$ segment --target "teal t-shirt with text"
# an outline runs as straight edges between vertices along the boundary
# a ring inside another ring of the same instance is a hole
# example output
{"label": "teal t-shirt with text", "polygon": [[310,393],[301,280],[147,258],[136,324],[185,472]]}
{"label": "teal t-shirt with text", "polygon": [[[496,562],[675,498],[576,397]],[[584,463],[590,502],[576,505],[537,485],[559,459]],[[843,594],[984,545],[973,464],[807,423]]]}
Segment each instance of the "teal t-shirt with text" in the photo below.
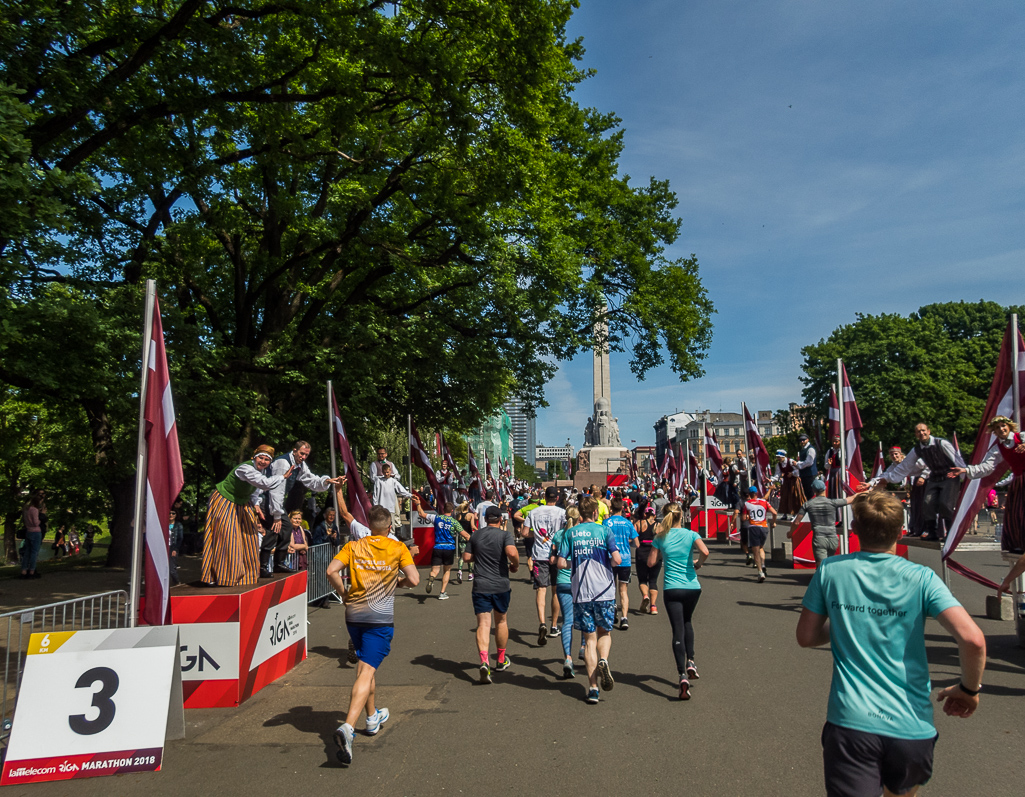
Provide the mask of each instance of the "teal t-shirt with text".
{"label": "teal t-shirt with text", "polygon": [[660,551],[664,562],[663,573],[663,589],[701,589],[693,563],[693,546],[699,535],[691,530],[683,528],[672,528],[664,535],[656,535],[651,546]]}
{"label": "teal t-shirt with text", "polygon": [[925,616],[935,617],[949,608],[960,605],[933,570],[888,553],[859,552],[825,559],[814,575],[803,599],[803,606],[816,614],[829,616],[833,670],[827,717],[832,724],[863,732],[904,739],[931,739],[936,735],[930,693],[931,687],[924,638]]}

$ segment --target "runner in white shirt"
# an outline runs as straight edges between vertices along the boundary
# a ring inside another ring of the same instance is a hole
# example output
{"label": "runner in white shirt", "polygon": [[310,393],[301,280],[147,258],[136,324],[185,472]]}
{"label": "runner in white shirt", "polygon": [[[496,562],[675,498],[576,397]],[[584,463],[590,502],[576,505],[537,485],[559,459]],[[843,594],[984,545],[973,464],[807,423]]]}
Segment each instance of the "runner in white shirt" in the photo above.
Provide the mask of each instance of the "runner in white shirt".
{"label": "runner in white shirt", "polygon": [[[545,646],[548,634],[548,627],[546,623],[546,606],[547,588],[554,585],[558,568],[549,561],[551,554],[551,541],[554,534],[566,526],[566,511],[556,505],[559,493],[558,488],[551,486],[545,490],[545,505],[534,508],[527,514],[525,525],[530,531],[533,542],[531,555],[532,561],[531,573],[536,594],[536,604],[539,622],[538,646]],[[555,610],[553,606],[552,617],[552,634],[556,633],[555,628]]]}

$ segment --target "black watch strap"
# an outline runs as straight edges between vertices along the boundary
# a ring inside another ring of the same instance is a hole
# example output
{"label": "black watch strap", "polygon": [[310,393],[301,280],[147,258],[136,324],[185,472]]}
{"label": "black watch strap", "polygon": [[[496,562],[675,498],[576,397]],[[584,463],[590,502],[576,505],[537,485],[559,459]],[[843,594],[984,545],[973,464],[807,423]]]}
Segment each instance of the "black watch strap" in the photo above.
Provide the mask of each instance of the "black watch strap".
{"label": "black watch strap", "polygon": [[977,696],[981,690],[981,684],[979,689],[973,690],[970,689],[964,685],[963,680],[959,684],[959,688],[966,694],[970,696]]}

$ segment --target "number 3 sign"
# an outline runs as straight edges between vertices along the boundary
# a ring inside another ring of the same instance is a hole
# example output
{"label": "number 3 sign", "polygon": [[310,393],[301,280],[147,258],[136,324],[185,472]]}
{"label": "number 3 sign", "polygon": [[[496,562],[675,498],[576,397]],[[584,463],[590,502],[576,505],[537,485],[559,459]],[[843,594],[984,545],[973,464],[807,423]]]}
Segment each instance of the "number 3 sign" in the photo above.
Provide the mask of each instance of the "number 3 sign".
{"label": "number 3 sign", "polygon": [[58,632],[32,635],[0,782],[4,785],[159,770],[165,738],[185,738],[177,626],[164,626],[100,631]]}

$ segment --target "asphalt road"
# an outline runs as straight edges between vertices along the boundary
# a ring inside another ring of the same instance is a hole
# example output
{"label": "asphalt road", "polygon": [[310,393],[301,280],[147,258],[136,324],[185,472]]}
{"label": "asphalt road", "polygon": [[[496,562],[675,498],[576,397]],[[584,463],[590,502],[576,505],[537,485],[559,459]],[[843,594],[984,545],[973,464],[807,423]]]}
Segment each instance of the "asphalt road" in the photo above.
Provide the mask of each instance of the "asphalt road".
{"label": "asphalt road", "polygon": [[[519,572],[510,611],[512,669],[494,675],[494,685],[478,685],[469,584],[451,586],[449,602],[425,595],[422,587],[398,594],[395,642],[378,675],[378,704],[390,708],[391,719],[374,739],[357,734],[353,766],[343,770],[335,761],[332,733],[343,717],[355,669],[345,663],[344,611],[340,605],[310,612],[309,660],[238,708],[187,711],[187,740],[167,744],[162,772],[4,789],[6,794],[47,795],[315,794],[402,795],[485,794],[565,794],[822,795],[820,732],[824,720],[831,668],[829,650],[801,650],[793,640],[799,606],[810,573],[775,566],[767,582],[758,585],[736,549],[712,544],[712,558],[700,574],[704,590],[695,615],[697,661],[701,674],[689,702],[678,701],[667,616],[636,615],[639,598],[633,583],[631,630],[614,632],[610,661],[617,685],[596,707],[584,703],[585,677],[561,681],[562,646],[555,639],[538,648],[532,589]],[[929,795],[1017,795],[1025,791],[1025,771],[1019,759],[1025,731],[1025,650],[1018,648],[1012,623],[984,620],[984,590],[955,575],[954,590],[988,635],[989,655],[982,705],[974,718],[956,721],[937,710],[938,741],[934,779],[922,792]],[[935,620],[925,627],[934,686],[950,684],[958,675],[956,647]],[[965,554],[963,560],[994,578],[1008,567],[995,554]],[[937,567],[938,554],[913,550],[911,559]]]}

